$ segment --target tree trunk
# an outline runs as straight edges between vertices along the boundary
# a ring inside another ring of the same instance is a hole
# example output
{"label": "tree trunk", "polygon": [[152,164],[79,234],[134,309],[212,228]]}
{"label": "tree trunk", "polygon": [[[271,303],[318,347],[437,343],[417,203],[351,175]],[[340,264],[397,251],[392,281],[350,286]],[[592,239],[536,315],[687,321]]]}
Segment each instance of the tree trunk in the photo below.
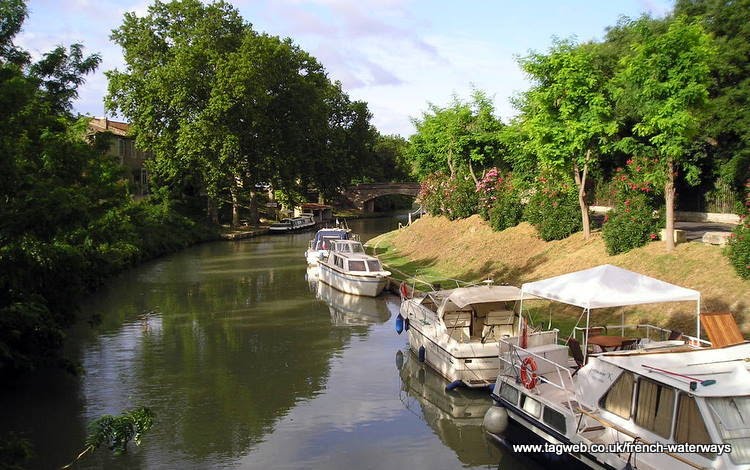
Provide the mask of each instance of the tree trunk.
{"label": "tree trunk", "polygon": [[219,224],[218,209],[215,198],[209,195],[207,198],[207,216],[210,222],[214,224]]}
{"label": "tree trunk", "polygon": [[575,182],[578,188],[578,199],[581,213],[584,238],[589,240],[590,236],[590,223],[589,208],[585,198],[586,195],[585,188],[587,176],[588,164],[588,160],[590,156],[590,150],[588,150],[582,173],[579,170],[577,163],[574,163],[574,176]]}
{"label": "tree trunk", "polygon": [[239,189],[236,178],[232,176],[232,180],[230,186],[230,192],[232,204],[232,220],[231,224],[234,228],[240,225],[239,202]]}
{"label": "tree trunk", "polygon": [[676,173],[673,160],[670,158],[667,165],[667,180],[665,184],[665,199],[666,213],[665,236],[666,248],[667,252],[673,251],[675,246],[674,239],[674,217],[675,187],[675,181]]}
{"label": "tree trunk", "polygon": [[256,191],[250,191],[250,196],[249,223],[256,226],[260,223],[260,220],[258,206],[258,200]]}
{"label": "tree trunk", "polygon": [[474,172],[471,160],[469,160],[469,171],[472,178],[476,186],[478,184],[478,180]]}
{"label": "tree trunk", "polygon": [[452,180],[455,176],[455,169],[453,163],[453,157],[452,150],[448,151],[447,159],[447,163],[449,167],[450,173],[450,177]]}

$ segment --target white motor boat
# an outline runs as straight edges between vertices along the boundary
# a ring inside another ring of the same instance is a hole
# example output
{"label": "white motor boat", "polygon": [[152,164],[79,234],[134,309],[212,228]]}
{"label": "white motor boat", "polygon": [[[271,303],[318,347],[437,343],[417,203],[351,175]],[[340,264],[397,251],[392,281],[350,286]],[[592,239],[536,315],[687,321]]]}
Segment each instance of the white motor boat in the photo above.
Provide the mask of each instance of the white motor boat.
{"label": "white motor boat", "polygon": [[327,257],[333,241],[340,240],[357,239],[356,235],[352,233],[350,229],[346,228],[324,228],[317,231],[313,239],[309,243],[309,248],[304,252],[308,265],[316,266],[321,259]]}
{"label": "white motor boat", "polygon": [[380,294],[383,290],[391,273],[385,270],[378,259],[365,253],[361,242],[353,240],[334,240],[328,257],[319,261],[319,280],[343,292],[361,296],[374,297]]}
{"label": "white motor boat", "polygon": [[305,230],[312,228],[316,226],[316,222],[312,214],[304,213],[297,217],[285,218],[278,222],[270,225],[269,228],[270,233],[277,234],[287,233]]}
{"label": "white motor boat", "polygon": [[[434,291],[408,297],[408,288],[402,284],[402,301],[400,312],[403,329],[407,331],[410,346],[420,360],[428,364],[451,383],[449,388],[459,385],[471,387],[485,387],[495,383],[500,362],[498,356],[499,338],[517,336],[517,316],[514,312],[514,302],[521,299],[521,291],[517,287],[484,285]],[[399,320],[397,316],[397,332],[399,329]]]}
{"label": "white motor boat", "polygon": [[[678,335],[679,339],[665,340],[644,338],[627,349],[591,353],[574,340],[568,342],[574,361],[548,354],[549,348],[559,346],[548,337],[533,334],[500,340],[501,366],[492,395],[496,403],[485,415],[485,430],[502,441],[513,440],[513,436],[503,434],[509,419],[524,427],[538,441],[515,450],[525,452],[565,453],[592,468],[685,469],[704,468],[727,469],[750,469],[750,343],[745,342],[730,314],[700,314],[700,296],[698,292],[605,264],[591,269],[523,285],[523,293],[583,308],[588,330],[591,309],[662,302],[696,302],[698,319],[696,336]],[[714,344],[700,339],[701,324]],[[584,338],[584,344],[607,344],[593,338]],[[649,325],[636,325],[650,332],[656,328]],[[621,335],[628,325],[616,325]]]}

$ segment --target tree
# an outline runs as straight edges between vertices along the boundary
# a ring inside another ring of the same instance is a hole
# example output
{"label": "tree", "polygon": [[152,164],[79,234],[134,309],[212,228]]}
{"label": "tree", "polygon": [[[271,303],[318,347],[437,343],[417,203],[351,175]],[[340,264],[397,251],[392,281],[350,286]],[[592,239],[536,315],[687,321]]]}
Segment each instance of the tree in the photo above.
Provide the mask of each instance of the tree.
{"label": "tree", "polygon": [[520,65],[536,84],[524,94],[520,102],[522,111],[521,124],[528,137],[526,141],[527,151],[536,155],[543,171],[561,172],[572,176],[578,189],[578,199],[585,239],[590,236],[590,227],[586,188],[587,179],[592,166],[596,166],[597,158],[604,150],[609,138],[616,132],[617,127],[613,117],[612,105],[608,89],[608,79],[597,56],[595,44],[575,45],[569,41],[557,41],[547,54],[533,53],[519,60]]}
{"label": "tree", "polygon": [[649,177],[654,182],[663,182],[666,208],[666,245],[668,252],[674,249],[674,220],[675,182],[678,169],[686,170],[688,181],[697,181],[696,167],[691,160],[691,150],[701,122],[701,113],[705,108],[708,98],[708,88],[710,81],[710,65],[714,52],[710,38],[699,24],[691,24],[682,16],[669,21],[668,29],[660,35],[649,26],[650,19],[646,18],[634,22],[632,26],[638,32],[639,38],[633,45],[630,53],[622,59],[622,69],[616,79],[618,85],[617,98],[629,104],[629,108],[637,115],[637,121],[633,128],[634,137],[623,139],[620,144],[621,148],[644,155],[652,155],[660,161],[659,171]]}
{"label": "tree", "polygon": [[484,92],[475,89],[470,103],[463,102],[455,96],[451,105],[444,108],[429,103],[429,111],[423,113],[422,119],[413,119],[417,132],[411,136],[408,154],[418,176],[422,177],[437,172],[447,172],[453,179],[460,170],[468,172],[476,184],[478,180],[474,167],[485,168],[493,165],[504,166],[502,160],[503,148],[499,135],[503,125],[494,115],[494,106]]}
{"label": "tree", "polygon": [[731,185],[740,201],[746,179],[750,179],[750,27],[750,0],[733,1],[699,0],[677,0],[675,7],[675,15],[685,15],[700,22],[708,33],[712,34],[717,53],[711,72],[713,80],[709,88],[710,100],[708,108],[700,127],[703,146],[711,161],[709,170],[722,181]]}

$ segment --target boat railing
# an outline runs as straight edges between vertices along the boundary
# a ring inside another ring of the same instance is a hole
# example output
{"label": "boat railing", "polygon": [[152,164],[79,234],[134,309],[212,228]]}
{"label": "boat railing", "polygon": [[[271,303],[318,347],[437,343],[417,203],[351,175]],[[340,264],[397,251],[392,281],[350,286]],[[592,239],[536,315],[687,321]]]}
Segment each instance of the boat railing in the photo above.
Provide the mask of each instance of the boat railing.
{"label": "boat railing", "polygon": [[[572,373],[567,364],[567,353],[565,364],[561,364],[547,358],[540,353],[544,346],[557,346],[557,330],[553,330],[554,334],[554,343],[545,344],[523,348],[517,345],[515,340],[519,338],[507,338],[499,340],[501,369],[506,376],[513,374],[517,378],[521,376],[521,371],[528,357],[532,357],[538,371],[547,371],[536,376],[538,380],[562,391],[569,395],[575,396],[575,391]],[[565,400],[565,404],[572,415],[576,415],[576,411],[573,407],[572,400]],[[537,351],[531,350],[532,347]]]}
{"label": "boat railing", "polygon": [[[648,324],[608,324],[602,327],[598,326],[589,326],[588,331],[590,332],[600,327],[606,334],[612,334],[616,332],[622,336],[627,336],[626,333],[632,334],[634,337],[638,337],[642,343],[656,341],[663,341],[668,340],[671,334],[676,332],[670,329]],[[711,347],[711,342],[706,340],[682,333],[679,333],[680,339],[684,340],[686,344],[695,347]],[[579,341],[583,342],[583,338],[587,330],[587,328],[575,326],[574,329],[574,339],[580,337]]]}

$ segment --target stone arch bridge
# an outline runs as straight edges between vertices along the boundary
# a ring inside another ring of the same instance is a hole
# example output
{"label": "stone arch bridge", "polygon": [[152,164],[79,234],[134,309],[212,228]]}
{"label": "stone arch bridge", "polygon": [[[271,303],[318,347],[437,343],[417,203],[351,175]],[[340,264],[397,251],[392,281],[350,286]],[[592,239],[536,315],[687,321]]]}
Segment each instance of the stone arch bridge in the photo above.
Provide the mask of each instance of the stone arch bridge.
{"label": "stone arch bridge", "polygon": [[356,208],[365,212],[374,212],[374,203],[376,198],[388,195],[404,195],[416,197],[419,192],[420,187],[420,183],[363,183],[349,188],[343,193],[344,197],[350,201]]}

